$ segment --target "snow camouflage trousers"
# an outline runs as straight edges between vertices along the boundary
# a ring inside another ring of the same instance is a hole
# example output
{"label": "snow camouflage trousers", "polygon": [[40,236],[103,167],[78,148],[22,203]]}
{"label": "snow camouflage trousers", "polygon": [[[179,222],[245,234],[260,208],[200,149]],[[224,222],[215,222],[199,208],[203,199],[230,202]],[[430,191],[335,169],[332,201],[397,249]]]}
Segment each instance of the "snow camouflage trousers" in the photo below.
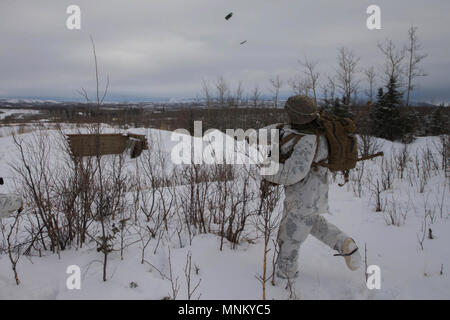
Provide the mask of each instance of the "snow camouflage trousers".
{"label": "snow camouflage trousers", "polygon": [[334,225],[328,222],[321,214],[328,212],[328,181],[326,168],[319,168],[317,171],[311,170],[303,180],[293,185],[285,186],[284,215],[280,225],[278,240],[280,250],[278,258],[278,267],[277,276],[284,278],[295,278],[297,274],[299,251],[301,245],[310,234],[333,249],[340,251],[343,243],[348,236]]}
{"label": "snow camouflage trousers", "polygon": [[340,251],[343,243],[348,236],[340,230],[334,225],[328,222],[324,217],[317,213],[304,214],[295,210],[286,211],[281,223],[279,231],[278,242],[280,250],[277,263],[277,275],[282,278],[289,278],[293,279],[297,276],[299,251],[302,244],[310,234],[312,235],[333,249]]}
{"label": "snow camouflage trousers", "polygon": [[301,244],[305,241],[309,233],[333,249],[341,251],[342,244],[348,236],[334,225],[328,222],[321,214],[328,211],[328,181],[326,168],[318,168],[318,171],[310,170],[304,179],[296,184],[285,187],[284,215],[280,225],[278,240],[280,250],[278,258],[278,267],[277,276],[284,278],[295,278],[297,273],[299,252]]}

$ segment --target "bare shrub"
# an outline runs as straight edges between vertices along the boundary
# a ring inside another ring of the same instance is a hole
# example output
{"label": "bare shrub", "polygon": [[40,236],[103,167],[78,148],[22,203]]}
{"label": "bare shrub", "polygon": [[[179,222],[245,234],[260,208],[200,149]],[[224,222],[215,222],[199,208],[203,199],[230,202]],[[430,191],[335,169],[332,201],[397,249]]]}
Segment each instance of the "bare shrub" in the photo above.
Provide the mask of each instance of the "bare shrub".
{"label": "bare shrub", "polygon": [[357,196],[361,198],[363,191],[364,180],[365,174],[365,162],[363,161],[358,163],[356,168],[354,169],[356,170],[351,171],[350,180],[352,183],[353,191]]}
{"label": "bare shrub", "polygon": [[386,201],[383,201],[383,198],[381,197],[382,189],[381,190],[379,179],[376,179],[376,183],[372,183],[370,180],[370,185],[369,189],[370,189],[375,199],[375,205],[376,203],[375,210],[377,212],[383,212],[386,205]]}
{"label": "bare shrub", "polygon": [[444,172],[446,177],[447,179],[450,175],[449,176],[450,168],[450,157],[449,159],[450,151],[450,136],[448,135],[441,135],[439,138],[439,143],[437,144],[437,148],[441,158],[441,168]]}
{"label": "bare shrub", "polygon": [[178,282],[179,277],[174,275],[172,264],[171,255],[171,250],[169,246],[168,248],[168,260],[169,270],[169,274],[168,278],[171,284],[171,290],[170,299],[172,300],[176,300],[177,297],[180,289],[180,286]]}
{"label": "bare shrub", "polygon": [[[49,245],[51,252],[57,252],[64,249],[67,243],[65,239],[69,238],[63,229],[65,224],[61,223],[60,216],[56,210],[54,201],[55,193],[53,192],[55,176],[55,168],[50,165],[49,156],[51,153],[51,148],[47,137],[43,132],[39,131],[33,134],[30,141],[20,140],[13,134],[13,141],[19,153],[19,160],[10,165],[18,177],[18,183],[23,193],[24,201],[34,217],[40,234],[39,239],[45,251]],[[47,237],[49,239],[49,243],[44,242]]]}
{"label": "bare shrub", "polygon": [[403,144],[403,146],[400,152],[396,152],[394,155],[394,160],[396,167],[398,174],[399,172],[398,178],[403,179],[405,170],[407,167],[408,163],[410,160],[408,149],[408,145],[407,144]]}
{"label": "bare shrub", "polygon": [[270,252],[269,245],[275,230],[277,230],[280,222],[279,215],[274,215],[274,210],[280,200],[282,192],[282,186],[270,186],[262,179],[261,184],[259,198],[259,205],[256,218],[256,229],[262,233],[264,242],[263,263],[263,267],[262,274],[255,276],[262,285],[262,299],[266,301],[266,285],[270,278],[268,275],[268,253]]}
{"label": "bare shrub", "polygon": [[381,171],[381,182],[382,190],[384,191],[389,190],[393,187],[392,186],[394,175],[394,165],[392,157],[390,159],[386,159],[383,157],[380,165]]}
{"label": "bare shrub", "polygon": [[365,132],[361,132],[358,137],[358,152],[360,156],[364,157],[379,152],[381,149],[381,144],[377,138]]}
{"label": "bare shrub", "polygon": [[[198,280],[197,283],[193,284],[192,281],[192,272],[193,268],[192,263],[192,256],[191,252],[188,252],[186,258],[186,262],[184,270],[185,277],[186,283],[187,295],[187,299],[190,300],[198,288],[201,282],[201,279]],[[200,298],[200,294],[199,297],[197,298]]]}
{"label": "bare shrub", "polygon": [[20,285],[20,281],[19,276],[17,269],[17,265],[22,253],[22,249],[23,243],[22,244],[19,237],[20,233],[20,219],[19,212],[11,218],[12,222],[7,225],[3,224],[2,220],[0,220],[0,229],[2,237],[2,242],[3,244],[0,248],[0,252],[5,251],[8,255],[11,264],[11,268],[13,272],[14,278],[16,285]]}
{"label": "bare shrub", "polygon": [[396,198],[392,194],[392,198],[391,200],[384,211],[384,215],[387,225],[391,225],[399,227],[405,224],[408,213],[409,209],[410,211],[409,205],[405,207],[402,206]]}

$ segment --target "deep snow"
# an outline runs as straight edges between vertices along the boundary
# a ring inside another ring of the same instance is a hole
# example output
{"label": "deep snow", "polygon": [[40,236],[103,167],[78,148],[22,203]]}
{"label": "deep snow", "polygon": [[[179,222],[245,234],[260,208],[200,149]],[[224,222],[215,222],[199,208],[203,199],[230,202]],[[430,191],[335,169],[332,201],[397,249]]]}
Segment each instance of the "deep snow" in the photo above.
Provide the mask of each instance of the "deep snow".
{"label": "deep snow", "polygon": [[[444,176],[434,176],[427,184],[423,193],[404,181],[395,181],[392,189],[383,193],[385,200],[397,199],[398,205],[408,209],[408,216],[400,226],[387,225],[383,212],[375,212],[374,197],[366,185],[362,198],[357,198],[350,184],[339,188],[336,183],[331,183],[329,197],[331,214],[326,214],[327,219],[338,226],[356,240],[364,259],[364,249],[366,245],[368,264],[381,267],[381,290],[370,290],[366,287],[364,267],[352,273],[346,268],[343,258],[333,256],[334,252],[310,236],[302,247],[300,257],[300,276],[296,286],[302,299],[450,299],[450,219],[449,185]],[[60,256],[43,251],[43,257],[21,257],[18,268],[21,284],[16,286],[7,256],[0,253],[0,299],[161,299],[171,294],[170,282],[149,265],[140,263],[140,248],[138,243],[126,249],[123,261],[117,252],[110,254],[108,269],[108,281],[102,282],[102,256],[96,250],[96,245],[92,243],[82,249],[62,251]],[[184,274],[187,253],[191,251],[193,263],[199,267],[199,275],[193,275],[193,283],[202,280],[193,298],[208,299],[261,299],[261,283],[254,277],[262,272],[263,242],[261,238],[253,242],[242,242],[235,251],[226,243],[223,251],[219,251],[219,237],[211,234],[202,234],[195,237],[191,246],[181,247],[171,244],[171,259],[180,287],[178,299],[187,298]],[[13,175],[7,163],[15,160],[16,152],[11,136],[5,135],[0,140],[0,175],[6,177],[7,186],[1,187],[0,193],[13,189]],[[443,217],[437,216],[433,224],[426,226],[433,230],[434,240],[425,239],[422,251],[417,238],[422,234],[424,219],[424,205],[436,209],[441,196],[444,196]],[[146,259],[164,273],[168,274],[168,248],[163,246],[153,255],[154,243],[150,243]],[[79,265],[82,271],[82,290],[67,290],[66,285],[66,268],[70,265]],[[281,284],[274,286],[267,284],[267,299],[287,299],[288,294]],[[409,147],[411,154],[427,146],[433,147],[438,137],[417,138]],[[158,134],[165,155],[168,156],[171,148],[170,133],[151,129],[152,134]],[[403,145],[380,140],[387,156]],[[376,176],[380,159],[365,164],[371,175]],[[130,130],[137,133],[144,133],[145,129]],[[130,282],[136,282],[137,288],[130,288]],[[20,137],[27,139],[32,135],[28,133]]]}

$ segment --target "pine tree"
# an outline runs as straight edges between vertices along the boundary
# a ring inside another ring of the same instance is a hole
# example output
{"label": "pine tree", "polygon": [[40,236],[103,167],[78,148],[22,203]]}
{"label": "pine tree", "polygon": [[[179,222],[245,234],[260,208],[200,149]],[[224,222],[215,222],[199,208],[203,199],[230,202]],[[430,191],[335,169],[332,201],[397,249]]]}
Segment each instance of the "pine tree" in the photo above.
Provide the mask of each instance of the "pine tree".
{"label": "pine tree", "polygon": [[400,113],[401,120],[400,125],[402,132],[401,142],[406,143],[410,143],[415,140],[414,135],[420,133],[420,127],[418,122],[419,116],[418,112],[412,108],[408,108]]}
{"label": "pine tree", "polygon": [[383,89],[381,87],[378,91],[376,104],[372,108],[369,116],[371,121],[371,133],[376,136],[393,141],[400,139],[404,136],[405,132],[403,122],[404,120],[400,112],[399,106],[401,105],[402,93],[399,91],[396,77],[391,77],[384,93]]}
{"label": "pine tree", "polygon": [[[341,102],[339,99],[340,98],[336,98],[333,105],[332,104],[331,110],[332,114],[333,114],[339,117],[348,118],[353,118],[353,115],[349,108],[349,106],[344,103],[342,103]],[[342,101],[344,102],[346,98],[342,98]]]}
{"label": "pine tree", "polygon": [[445,134],[449,134],[449,130],[448,128],[449,124],[449,120],[447,115],[445,114],[444,105],[442,104],[435,109],[431,115],[429,122],[427,126],[427,134],[436,135]]}
{"label": "pine tree", "polygon": [[379,88],[377,93],[376,102],[371,108],[369,114],[369,121],[370,133],[375,136],[379,137],[383,135],[382,131],[383,129],[384,116],[383,112],[384,98],[384,93],[383,88]]}

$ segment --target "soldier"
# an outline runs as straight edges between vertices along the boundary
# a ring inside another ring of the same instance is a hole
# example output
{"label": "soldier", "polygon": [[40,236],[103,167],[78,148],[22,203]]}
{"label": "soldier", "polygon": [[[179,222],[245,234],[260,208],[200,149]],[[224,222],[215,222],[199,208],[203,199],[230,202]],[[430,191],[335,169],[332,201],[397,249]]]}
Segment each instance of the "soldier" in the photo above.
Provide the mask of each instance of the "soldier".
{"label": "soldier", "polygon": [[356,244],[353,239],[325,219],[321,214],[328,212],[328,190],[327,167],[312,165],[322,160],[326,160],[328,155],[328,145],[327,138],[323,135],[316,135],[320,126],[317,108],[313,100],[305,96],[298,95],[289,98],[285,106],[289,119],[289,124],[285,125],[280,130],[280,165],[277,174],[263,176],[263,183],[271,183],[283,185],[285,190],[284,213],[279,232],[278,241],[280,249],[277,264],[277,276],[284,279],[294,279],[298,276],[297,262],[301,245],[310,234],[338,252],[337,256],[343,256],[347,265],[350,270],[355,270],[361,265],[361,258]]}

